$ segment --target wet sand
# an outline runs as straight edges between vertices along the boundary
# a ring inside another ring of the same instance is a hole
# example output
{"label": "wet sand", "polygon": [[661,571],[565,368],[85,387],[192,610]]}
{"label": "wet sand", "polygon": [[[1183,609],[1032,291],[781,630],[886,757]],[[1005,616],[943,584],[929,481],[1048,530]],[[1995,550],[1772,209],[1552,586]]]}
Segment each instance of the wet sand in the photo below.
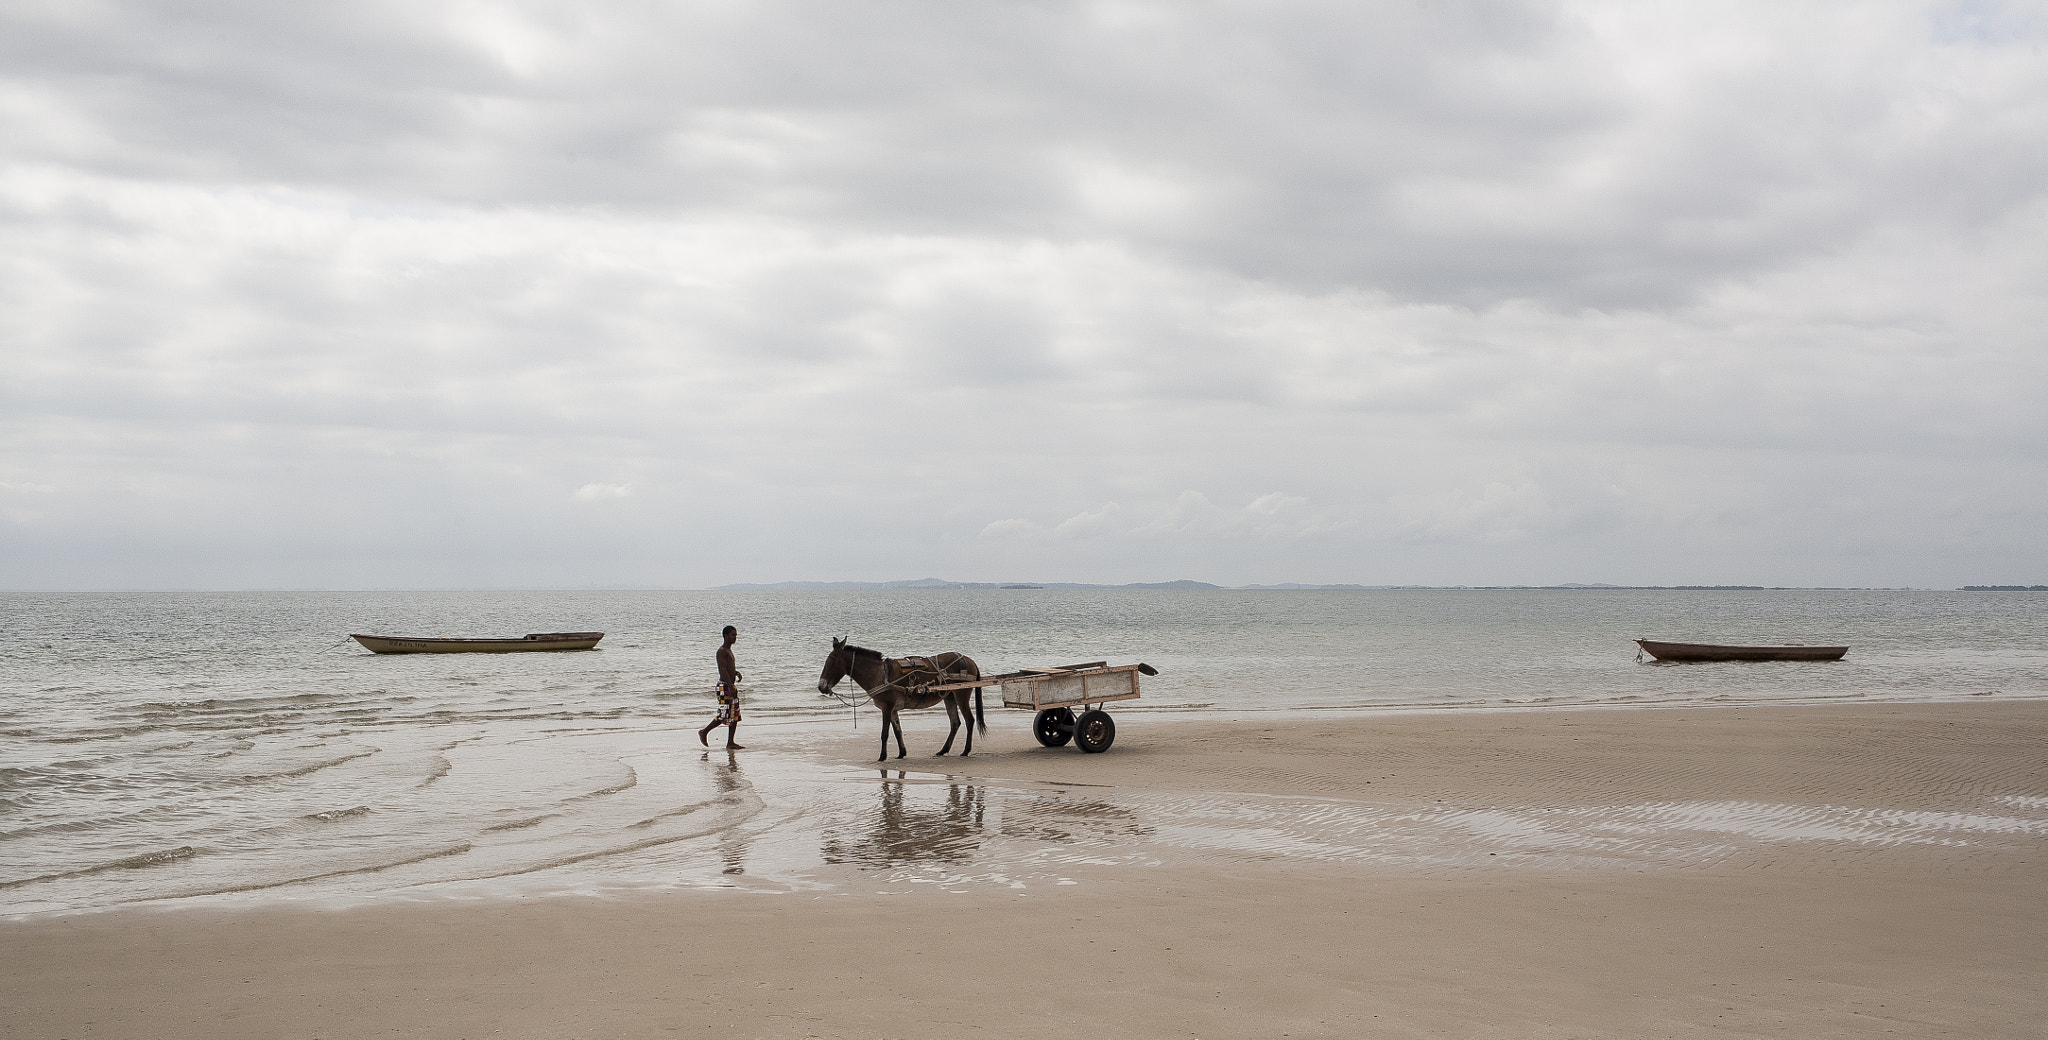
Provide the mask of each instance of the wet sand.
{"label": "wet sand", "polygon": [[[1389,1036],[1904,1035],[2039,1036],[2048,1008],[2037,979],[2048,973],[2048,702],[1281,717],[1226,724],[1123,712],[1116,749],[1104,756],[1037,747],[1011,714],[969,760],[926,758],[944,732],[932,717],[912,720],[908,782],[1018,784],[1125,810],[1146,822],[1131,838],[1102,837],[1060,867],[1068,883],[901,885],[901,872],[848,863],[783,890],[681,891],[604,898],[384,900],[360,909],[126,910],[0,924],[0,1034],[9,1037],[508,1036],[1017,1037],[1086,1030],[1121,1036]],[[813,750],[851,770],[872,768],[872,728]],[[776,753],[764,728],[748,768],[761,785]],[[1014,811],[988,826],[1042,829],[1042,818]],[[1271,832],[1243,842],[1202,835],[1222,828]],[[1147,850],[1139,857],[1110,855],[1121,840]]]}

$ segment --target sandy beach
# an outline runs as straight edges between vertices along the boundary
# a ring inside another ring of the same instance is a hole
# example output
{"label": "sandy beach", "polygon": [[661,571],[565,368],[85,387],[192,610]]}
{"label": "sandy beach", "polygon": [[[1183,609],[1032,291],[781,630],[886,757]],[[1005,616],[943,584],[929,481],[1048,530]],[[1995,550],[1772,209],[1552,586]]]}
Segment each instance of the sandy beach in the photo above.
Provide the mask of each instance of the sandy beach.
{"label": "sandy beach", "polygon": [[[902,885],[900,869],[945,822],[884,808],[869,846],[801,887],[542,898],[389,898],[359,907],[135,908],[0,923],[0,1035],[14,1037],[1011,1037],[1092,1032],[1108,1036],[2040,1036],[2048,1011],[2037,980],[2048,972],[2048,701],[1286,716],[1222,723],[1129,712],[1110,754],[1040,748],[1008,717],[969,759],[933,759],[935,723],[912,722],[912,757],[891,764],[883,784],[1033,790],[1068,814],[1011,812],[989,827],[1094,834],[1093,852],[1062,861],[1060,883]],[[872,769],[870,729],[804,752],[850,771]],[[754,783],[773,777],[774,733],[751,733]],[[1124,840],[1089,819],[1120,812],[1136,820]]]}

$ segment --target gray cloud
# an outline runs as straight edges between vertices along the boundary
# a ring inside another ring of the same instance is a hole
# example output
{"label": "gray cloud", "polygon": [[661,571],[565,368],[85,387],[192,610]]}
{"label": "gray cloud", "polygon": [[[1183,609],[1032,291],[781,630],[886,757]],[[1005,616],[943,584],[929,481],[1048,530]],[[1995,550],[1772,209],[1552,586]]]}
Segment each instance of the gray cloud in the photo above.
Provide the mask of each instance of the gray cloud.
{"label": "gray cloud", "polygon": [[1436,4],[1121,5],[767,4],[720,10],[636,6],[369,7],[284,13],[261,5],[110,5],[16,19],[8,38],[24,156],[127,175],[272,183],[449,203],[750,212],[847,232],[1129,240],[1204,266],[1321,289],[1363,283],[1410,298],[1478,304],[1516,296],[1609,307],[1689,301],[1705,284],[1837,250],[1895,223],[1992,221],[2037,197],[2045,161],[2026,127],[2040,122],[2039,20],[1986,4],[1661,9],[1447,1]]}
{"label": "gray cloud", "polygon": [[2037,579],[2044,494],[2048,220],[2041,19],[1993,4],[1650,9],[1634,4],[1429,4],[510,6],[14,5],[0,19],[0,449],[0,585],[682,583],[943,573],[964,578],[1430,581],[1778,581],[1877,584]]}

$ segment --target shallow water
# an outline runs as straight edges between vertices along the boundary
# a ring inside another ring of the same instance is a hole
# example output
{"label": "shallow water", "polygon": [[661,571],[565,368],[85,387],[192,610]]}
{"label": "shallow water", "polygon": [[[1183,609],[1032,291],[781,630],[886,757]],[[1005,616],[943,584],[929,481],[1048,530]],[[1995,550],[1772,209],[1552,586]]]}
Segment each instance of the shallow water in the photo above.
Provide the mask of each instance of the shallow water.
{"label": "shallow water", "polygon": [[[988,875],[997,861],[1056,884],[1062,863],[1246,846],[1246,810],[1166,797],[1099,799],[991,784],[924,786],[825,770],[789,753],[758,769],[678,745],[708,716],[718,627],[738,625],[749,734],[772,724],[782,752],[795,751],[847,718],[846,708],[813,689],[831,634],[893,654],[965,650],[988,671],[1105,658],[1160,667],[1131,712],[1209,713],[1284,710],[2048,696],[2048,595],[2016,593],[1532,591],[1296,592],[1088,592],[975,590],[836,593],[364,593],[0,595],[0,912],[41,912],[171,898],[349,897],[482,881],[578,890],[609,885],[803,885],[843,867],[922,879]],[[606,630],[600,651],[538,654],[374,656],[344,640],[345,633],[503,635],[555,630]],[[1693,641],[1849,643],[1849,659],[1835,664],[1637,665],[1633,636]],[[1350,824],[1332,816],[1296,831],[1267,826],[1277,849],[1322,849]],[[1643,809],[1647,819],[1773,819],[1769,807]],[[2035,827],[2042,807],[2020,807],[2000,817]],[[1404,847],[1376,823],[1380,853]],[[918,740],[937,732],[935,718],[912,722]],[[1432,847],[1424,826],[1413,855]]]}

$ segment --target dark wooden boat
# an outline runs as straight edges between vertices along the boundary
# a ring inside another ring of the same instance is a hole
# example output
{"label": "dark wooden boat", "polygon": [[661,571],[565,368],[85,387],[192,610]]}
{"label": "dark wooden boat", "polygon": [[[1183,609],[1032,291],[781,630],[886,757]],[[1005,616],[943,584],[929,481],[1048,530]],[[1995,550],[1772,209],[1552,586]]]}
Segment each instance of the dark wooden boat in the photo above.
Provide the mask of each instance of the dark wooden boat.
{"label": "dark wooden boat", "polygon": [[1849,649],[1845,646],[1809,646],[1797,644],[1786,644],[1774,646],[1743,646],[1676,643],[1637,639],[1637,643],[1642,650],[1661,662],[1783,661],[1833,661],[1841,659]]}
{"label": "dark wooden boat", "polygon": [[354,639],[373,652],[381,654],[424,653],[496,653],[593,649],[604,636],[603,632],[578,632],[574,633],[544,633],[528,634],[521,638],[466,638],[385,636],[353,634]]}

